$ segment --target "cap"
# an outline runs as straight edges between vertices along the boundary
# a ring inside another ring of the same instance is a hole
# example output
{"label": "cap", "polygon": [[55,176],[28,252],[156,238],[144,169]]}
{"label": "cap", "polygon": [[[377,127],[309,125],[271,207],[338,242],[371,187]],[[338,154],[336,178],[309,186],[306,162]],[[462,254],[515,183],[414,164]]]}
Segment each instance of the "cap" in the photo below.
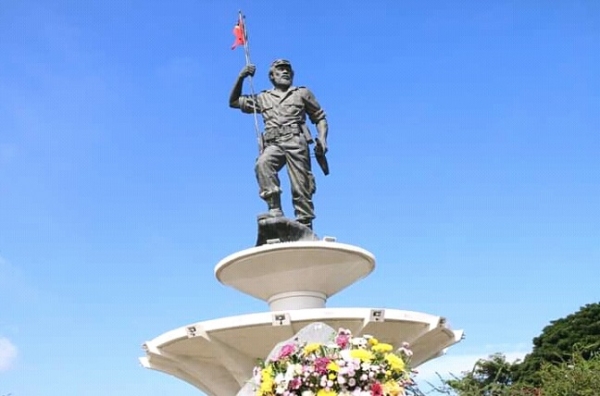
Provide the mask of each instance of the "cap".
{"label": "cap", "polygon": [[290,68],[292,67],[290,62],[288,60],[282,59],[278,59],[274,61],[273,61],[270,67],[273,68],[283,65],[289,66]]}

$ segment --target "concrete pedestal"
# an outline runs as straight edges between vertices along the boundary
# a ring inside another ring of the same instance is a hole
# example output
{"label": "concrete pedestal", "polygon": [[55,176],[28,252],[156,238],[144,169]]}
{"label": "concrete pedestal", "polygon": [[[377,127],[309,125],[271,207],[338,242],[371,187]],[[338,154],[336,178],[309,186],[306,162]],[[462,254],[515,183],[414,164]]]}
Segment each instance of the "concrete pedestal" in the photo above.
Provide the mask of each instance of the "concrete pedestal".
{"label": "concrete pedestal", "polygon": [[234,396],[251,376],[258,359],[264,359],[276,344],[289,338],[311,322],[322,322],[334,328],[348,328],[357,336],[368,334],[397,348],[408,341],[414,354],[411,366],[415,367],[444,353],[445,349],[461,340],[463,332],[449,329],[444,318],[416,312],[384,308],[325,308],[327,299],[373,271],[376,261],[371,253],[357,246],[325,241],[305,241],[269,244],[244,250],[226,257],[215,268],[215,275],[220,282],[268,303],[271,311],[261,313],[230,317],[195,323],[168,332],[144,344],[146,356],[139,359],[143,366],[170,374],[191,384],[210,396]]}

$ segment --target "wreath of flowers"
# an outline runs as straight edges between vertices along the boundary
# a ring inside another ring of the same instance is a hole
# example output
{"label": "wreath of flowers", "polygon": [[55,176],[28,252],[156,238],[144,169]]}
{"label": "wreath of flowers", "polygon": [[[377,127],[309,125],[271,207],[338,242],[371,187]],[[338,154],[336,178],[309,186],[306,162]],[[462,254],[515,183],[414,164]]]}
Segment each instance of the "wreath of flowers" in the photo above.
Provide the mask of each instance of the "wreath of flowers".
{"label": "wreath of flowers", "polygon": [[392,345],[380,342],[372,336],[353,337],[348,329],[339,329],[333,341],[327,344],[294,342],[283,346],[276,357],[266,361],[262,361],[255,367],[252,382],[258,396],[400,396],[405,394],[405,388],[414,384],[411,378],[411,372],[408,365],[412,352],[406,342],[394,353]]}

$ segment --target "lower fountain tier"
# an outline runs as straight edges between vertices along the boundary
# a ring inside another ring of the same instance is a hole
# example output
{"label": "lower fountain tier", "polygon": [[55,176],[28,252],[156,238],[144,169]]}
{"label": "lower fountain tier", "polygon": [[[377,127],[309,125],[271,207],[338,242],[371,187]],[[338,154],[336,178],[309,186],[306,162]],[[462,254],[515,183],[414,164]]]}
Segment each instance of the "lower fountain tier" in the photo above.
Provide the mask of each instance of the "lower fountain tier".
{"label": "lower fountain tier", "polygon": [[146,356],[139,359],[143,366],[170,374],[191,384],[210,396],[234,396],[250,377],[258,359],[265,359],[276,344],[289,338],[305,326],[314,322],[322,322],[335,329],[347,328],[356,336],[370,334],[382,342],[391,344],[397,348],[404,342],[409,342],[414,353],[411,364],[413,368],[444,353],[445,349],[461,340],[463,332],[449,329],[444,318],[422,313],[392,309],[366,308],[321,308],[270,312],[229,317],[196,323],[170,331],[144,344]]}

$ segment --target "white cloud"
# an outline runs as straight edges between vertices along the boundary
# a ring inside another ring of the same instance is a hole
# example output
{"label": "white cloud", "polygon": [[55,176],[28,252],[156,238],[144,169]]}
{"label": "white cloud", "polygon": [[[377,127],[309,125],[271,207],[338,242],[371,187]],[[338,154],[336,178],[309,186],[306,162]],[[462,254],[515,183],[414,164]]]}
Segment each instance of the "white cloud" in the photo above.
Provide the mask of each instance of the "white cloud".
{"label": "white cloud", "polygon": [[9,370],[17,357],[18,351],[17,347],[11,343],[9,339],[7,338],[0,337],[0,372]]}
{"label": "white cloud", "polygon": [[[423,390],[427,390],[429,383],[440,386],[440,376],[444,379],[450,379],[454,376],[459,376],[464,372],[471,371],[475,364],[480,359],[487,359],[492,353],[481,352],[483,353],[475,354],[453,355],[452,354],[446,355],[428,362],[417,368],[418,374],[416,377],[417,382]],[[519,350],[518,351],[502,352],[508,362],[513,362],[519,359],[522,360],[528,352]]]}

